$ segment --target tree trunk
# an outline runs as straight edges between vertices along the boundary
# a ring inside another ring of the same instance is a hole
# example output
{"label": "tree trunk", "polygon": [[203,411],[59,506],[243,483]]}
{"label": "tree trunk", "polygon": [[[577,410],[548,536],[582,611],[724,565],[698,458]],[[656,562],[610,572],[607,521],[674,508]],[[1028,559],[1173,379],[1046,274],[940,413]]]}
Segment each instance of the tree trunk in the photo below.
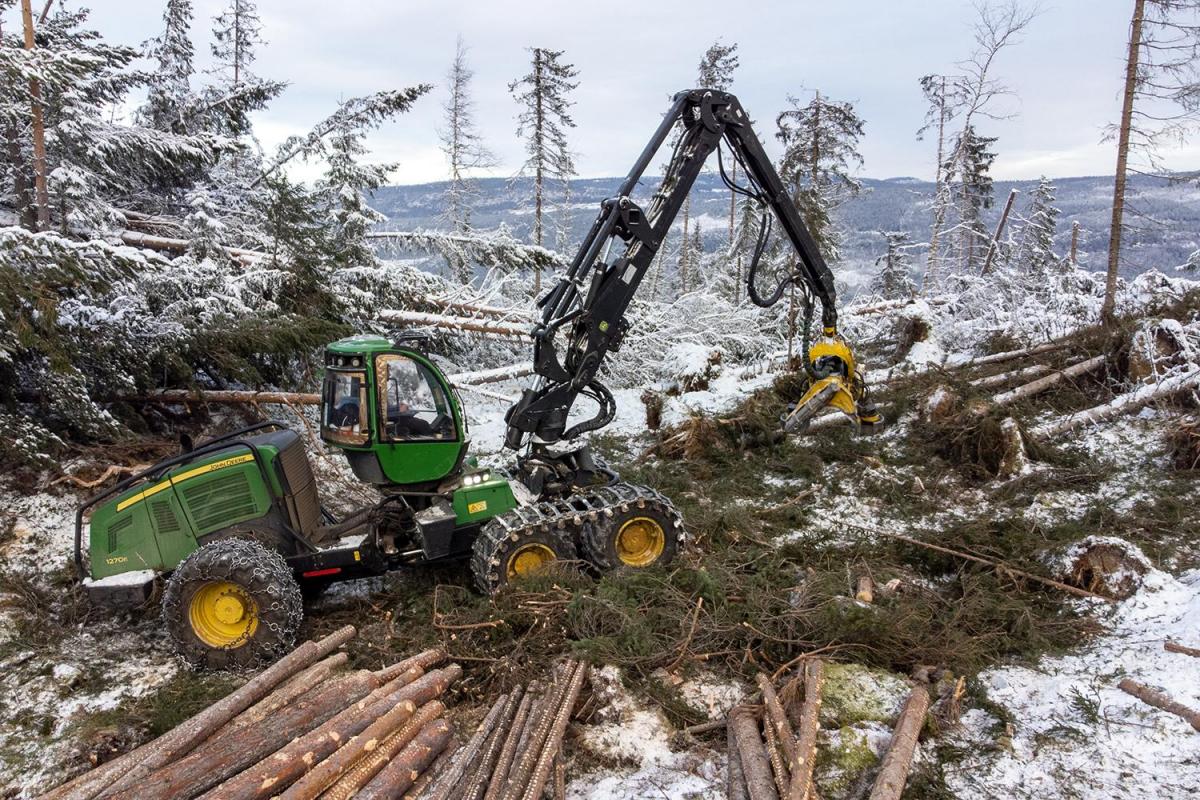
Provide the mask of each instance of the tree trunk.
{"label": "tree trunk", "polygon": [[738,745],[733,725],[726,722],[727,741],[727,800],[749,800],[746,778],[741,762]]}
{"label": "tree trunk", "polygon": [[1198,658],[1200,658],[1200,649],[1188,647],[1171,641],[1164,642],[1164,650],[1171,652],[1183,654]]}
{"label": "tree trunk", "polygon": [[414,665],[404,673],[347,708],[318,727],[294,739],[255,765],[217,787],[204,796],[203,800],[259,800],[279,794],[395,705],[408,701],[415,707],[433,700],[461,675],[461,669],[455,665],[425,674],[419,665]]}
{"label": "tree trunk", "polygon": [[502,749],[508,738],[515,713],[524,702],[524,694],[522,689],[519,687],[513,691],[499,717],[496,725],[482,751],[477,764],[463,792],[463,800],[478,800],[487,789],[490,780],[496,770],[496,765]]}
{"label": "tree trunk", "polygon": [[942,204],[942,183],[946,113],[945,91],[946,87],[946,78],[942,75],[938,106],[939,116],[937,151],[937,162],[935,172],[934,219],[927,258],[925,273],[922,280],[921,295],[937,289],[937,260],[939,256],[939,242],[942,224],[944,224],[944,208]]}
{"label": "tree trunk", "polygon": [[547,740],[554,726],[557,712],[569,689],[575,666],[569,661],[562,672],[556,679],[544,697],[540,713],[530,726],[528,739],[520,746],[507,782],[503,796],[504,800],[520,800],[531,780]]}
{"label": "tree trunk", "polygon": [[526,340],[530,331],[530,326],[481,321],[473,319],[402,310],[382,310],[378,316],[381,321],[473,332]]}
{"label": "tree trunk", "polygon": [[[320,796],[324,800],[348,800],[352,797],[363,797],[360,791],[370,784],[428,727],[444,720],[445,706],[440,700],[434,700],[422,706],[406,718],[401,713],[395,718],[401,720],[399,727],[385,715],[376,722],[378,738],[369,729],[333,754],[323,764],[339,763],[330,769],[330,774],[342,773]],[[400,778],[398,772],[387,780],[393,782]],[[411,775],[409,782],[401,791],[413,782],[418,775]],[[407,701],[396,708],[409,705]],[[429,762],[437,754],[429,755]],[[362,746],[357,744],[366,739]]]}
{"label": "tree trunk", "polygon": [[987,388],[1005,385],[1016,380],[1024,380],[1039,377],[1052,369],[1048,366],[1041,363],[969,381],[969,385],[976,388]]}
{"label": "tree trunk", "polygon": [[1119,396],[1109,403],[1063,416],[1043,424],[1033,431],[1034,436],[1046,438],[1052,437],[1085,425],[1109,419],[1136,411],[1156,401],[1168,398],[1183,391],[1200,387],[1200,368],[1190,372],[1172,376],[1153,384],[1141,386],[1136,390]]}
{"label": "tree trunk", "polygon": [[1127,678],[1118,683],[1118,688],[1145,703],[1180,717],[1190,724],[1195,731],[1200,731],[1200,711],[1196,711],[1173,700],[1163,693]]}
{"label": "tree trunk", "polygon": [[774,779],[777,792],[780,798],[787,796],[790,781],[788,772],[787,761],[781,751],[782,744],[772,723],[764,717],[763,730],[765,741],[765,746]]}
{"label": "tree trunk", "polygon": [[1101,321],[1106,324],[1115,324],[1115,299],[1119,265],[1127,176],[1128,157],[1133,110],[1137,89],[1145,0],[1135,0],[1127,58],[1121,118],[1118,136],[1117,156],[1105,291],[1101,312]]}
{"label": "tree trunk", "polygon": [[1010,192],[987,251],[985,262],[980,274],[985,275],[989,274],[1002,235],[1016,196],[1018,194],[1018,190],[1014,188]]}
{"label": "tree trunk", "polygon": [[756,677],[757,684],[763,696],[764,708],[764,717],[766,725],[774,729],[774,732],[789,766],[795,763],[796,751],[796,746],[794,734],[777,694],[766,675],[759,673]]}
{"label": "tree trunk", "polygon": [[524,800],[538,800],[548,780],[556,756],[561,747],[563,738],[588,671],[588,663],[579,661],[575,666],[560,703],[551,718],[552,723],[533,771],[531,779],[522,796]]}
{"label": "tree trunk", "polygon": [[489,735],[499,720],[508,696],[502,695],[493,705],[466,746],[458,753],[456,758],[434,787],[430,800],[456,800],[459,796],[455,791],[459,784],[463,782],[469,769],[474,766]]}
{"label": "tree trunk", "polygon": [[870,796],[868,800],[899,800],[903,791],[921,730],[930,704],[930,698],[927,688],[915,685],[901,713]]}
{"label": "tree trunk", "polygon": [[87,800],[100,794],[112,794],[134,783],[155,770],[184,756],[233,718],[270,693],[276,686],[329,654],[355,635],[354,626],[346,626],[319,641],[307,641],[229,695],[155,740],[80,777],[44,796],[43,800]]}
{"label": "tree trunk", "polygon": [[750,800],[779,800],[772,776],[770,761],[760,734],[756,717],[751,710],[740,705],[731,711],[728,724],[732,729],[744,775]]}
{"label": "tree trunk", "polygon": [[812,776],[815,763],[821,701],[821,692],[824,680],[823,662],[819,659],[811,658],[805,661],[804,672],[804,700],[802,706],[798,737],[794,752],[794,757],[789,765],[792,778],[789,794],[789,800],[804,800],[811,792]]}
{"label": "tree trunk", "polygon": [[1039,394],[1067,380],[1076,378],[1101,368],[1107,361],[1107,355],[1101,355],[1067,367],[1036,380],[995,396],[992,401],[997,406],[1007,405]]}
{"label": "tree trunk", "polygon": [[321,401],[320,394],[265,391],[205,390],[160,390],[147,395],[139,395],[123,396],[122,400],[136,402],[171,404],[204,403],[229,404],[256,404],[319,405]]}
{"label": "tree trunk", "polygon": [[451,764],[458,748],[457,740],[452,736],[444,749],[437,757],[431,766],[424,770],[416,782],[407,791],[403,796],[403,800],[423,800],[426,796],[426,790],[435,783]]}
{"label": "tree trunk", "polygon": [[[47,230],[49,226],[49,201],[47,185],[47,173],[43,111],[40,82],[36,79],[31,79],[29,86],[32,108],[32,124],[33,166],[38,226],[39,230]],[[21,5],[24,34],[24,50],[31,51],[35,49],[35,42],[31,0],[21,0]]]}
{"label": "tree trunk", "polygon": [[245,728],[256,724],[308,693],[324,682],[332,671],[344,665],[348,659],[348,653],[339,652],[320,661],[285,682],[265,698],[233,719],[205,740],[205,744],[230,735]]}
{"label": "tree trunk", "polygon": [[453,735],[447,720],[440,719],[426,725],[415,738],[401,751],[355,796],[355,800],[391,800],[414,785],[419,777],[446,747]]}
{"label": "tree trunk", "polygon": [[363,670],[332,682],[280,710],[269,719],[221,738],[212,739],[183,758],[162,768],[115,795],[116,800],[168,800],[181,797],[194,797],[251,766],[287,744],[296,736],[307,732],[320,725],[354,702],[366,696],[377,684],[371,672]]}
{"label": "tree trunk", "polygon": [[506,736],[487,785],[483,800],[498,800],[503,790],[507,775],[511,767],[525,723],[529,716],[533,698],[531,691],[526,691],[521,699],[515,715],[507,731]]}
{"label": "tree trunk", "polygon": [[1078,266],[1077,252],[1080,229],[1080,225],[1077,220],[1072,222],[1072,233],[1070,246],[1069,261],[1070,265],[1074,267]]}

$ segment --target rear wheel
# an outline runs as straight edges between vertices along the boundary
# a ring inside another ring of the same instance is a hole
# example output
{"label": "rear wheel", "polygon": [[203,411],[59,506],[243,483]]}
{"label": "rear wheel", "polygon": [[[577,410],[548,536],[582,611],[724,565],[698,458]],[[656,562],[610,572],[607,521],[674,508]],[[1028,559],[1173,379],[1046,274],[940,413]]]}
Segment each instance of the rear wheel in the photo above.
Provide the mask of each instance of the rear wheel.
{"label": "rear wheel", "polygon": [[167,582],[163,600],[163,615],[180,656],[195,667],[209,669],[238,669],[258,666],[274,660],[292,648],[303,616],[302,595],[291,570],[280,555],[254,542],[237,539],[227,539],[206,544],[183,561]]}
{"label": "rear wheel", "polygon": [[621,568],[638,569],[671,562],[679,550],[682,528],[678,514],[670,503],[656,493],[644,496],[640,487],[629,487],[638,491],[638,498],[617,503],[601,513],[597,519],[585,526],[581,534],[581,545],[587,560],[602,572]]}
{"label": "rear wheel", "polygon": [[508,584],[536,574],[555,561],[573,561],[578,559],[571,529],[552,526],[518,527],[507,525],[505,520],[497,517],[482,528],[473,545],[472,570],[478,589],[485,594],[494,594]]}

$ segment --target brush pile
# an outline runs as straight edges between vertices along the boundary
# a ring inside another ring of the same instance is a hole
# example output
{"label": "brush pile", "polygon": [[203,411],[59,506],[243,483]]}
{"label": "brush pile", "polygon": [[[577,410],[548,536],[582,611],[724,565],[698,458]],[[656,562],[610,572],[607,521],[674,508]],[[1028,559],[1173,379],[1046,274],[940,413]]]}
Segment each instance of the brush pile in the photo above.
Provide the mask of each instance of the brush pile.
{"label": "brush pile", "polygon": [[566,728],[572,716],[588,671],[588,663],[568,660],[559,667],[548,686],[540,686],[535,682],[502,695],[497,699],[467,745],[432,771],[432,792],[426,796],[436,800],[537,800],[554,772],[555,797],[563,797],[565,774],[561,751]]}
{"label": "brush pile", "polygon": [[[770,678],[760,673],[757,677],[762,706],[739,705],[730,711],[726,724],[728,747],[727,796],[731,800],[813,800],[817,797],[813,776],[817,753],[824,665],[818,658],[804,660],[802,674],[789,681],[777,692]],[[899,800],[904,788],[922,727],[930,707],[930,693],[923,684],[916,683],[897,720],[890,745],[875,778],[869,800]],[[796,708],[793,700],[802,695],[798,714],[789,714]]]}
{"label": "brush pile", "polygon": [[294,800],[302,798],[375,798],[403,796],[451,743],[452,732],[441,697],[463,672],[455,663],[435,670],[446,657],[441,650],[430,650],[378,670],[340,671],[348,655],[334,652],[355,635],[355,628],[349,625],[320,640],[305,643],[231,694],[155,740],[74,779],[43,796],[43,800],[89,800],[96,798],[159,800],[200,797],[225,800],[279,797]]}

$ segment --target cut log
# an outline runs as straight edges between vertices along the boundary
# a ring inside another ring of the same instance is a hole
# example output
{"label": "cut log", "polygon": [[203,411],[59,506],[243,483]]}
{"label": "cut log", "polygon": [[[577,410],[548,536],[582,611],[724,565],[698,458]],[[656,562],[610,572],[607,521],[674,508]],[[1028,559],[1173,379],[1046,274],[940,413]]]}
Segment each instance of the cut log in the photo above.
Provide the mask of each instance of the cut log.
{"label": "cut log", "polygon": [[181,797],[194,797],[246,769],[285,745],[298,734],[310,731],[366,695],[379,685],[370,671],[363,670],[333,681],[312,691],[309,695],[282,708],[267,721],[239,730],[226,737],[216,738],[199,747],[181,759],[160,769],[140,780],[138,784],[115,794],[116,800],[168,800]]}
{"label": "cut log", "polygon": [[469,318],[401,310],[381,310],[377,317],[383,321],[402,325],[448,329],[499,336],[508,338],[527,339],[530,332],[530,326],[473,319]]}
{"label": "cut log", "polygon": [[525,729],[533,701],[533,691],[525,691],[508,730],[485,791],[484,800],[498,800],[502,793],[521,737]]}
{"label": "cut log", "polygon": [[320,395],[315,393],[300,393],[269,391],[199,390],[160,390],[150,394],[121,396],[122,400],[133,402],[173,404],[253,404],[311,405],[320,405]]}
{"label": "cut log", "polygon": [[291,741],[252,767],[210,791],[202,800],[259,800],[279,794],[392,707],[407,701],[418,707],[440,696],[450,684],[461,676],[461,668],[456,665],[424,674],[419,665],[414,665],[402,674],[318,727]]}
{"label": "cut log", "polygon": [[534,770],[537,765],[544,746],[553,726],[557,712],[562,703],[570,684],[570,678],[574,673],[574,662],[567,661],[564,674],[558,675],[543,699],[539,713],[529,727],[527,739],[520,745],[502,797],[506,800],[519,800],[523,797],[525,788],[529,785]]}
{"label": "cut log", "polygon": [[509,696],[493,730],[485,744],[475,767],[471,772],[461,796],[465,800],[478,800],[486,790],[495,770],[500,753],[507,738],[514,716],[524,699],[522,690],[518,688]]}
{"label": "cut log", "polygon": [[403,800],[416,800],[427,797],[426,790],[435,783],[453,762],[459,746],[457,741],[452,735],[449,742],[430,767],[425,770],[403,796]]}
{"label": "cut log", "polygon": [[[371,735],[369,729],[335,753],[322,764],[343,760],[342,774],[320,797],[324,800],[348,800],[356,795],[375,779],[396,757],[412,743],[419,734],[436,721],[444,721],[445,706],[441,701],[435,700],[421,706],[398,727],[385,723],[386,715],[377,721],[379,733],[391,726],[392,731],[379,740],[367,741],[360,746],[359,742]],[[341,759],[343,751],[362,750],[355,761],[353,751]],[[397,790],[402,791],[410,786],[417,776],[413,775],[409,783]],[[408,700],[396,708],[408,705]],[[393,776],[389,781],[395,781],[398,776]],[[352,764],[348,769],[344,764]]]}
{"label": "cut log", "polygon": [[995,396],[992,400],[993,404],[1000,406],[1006,405],[1035,396],[1065,381],[1077,378],[1088,373],[1100,369],[1107,361],[1107,355],[1100,355],[1067,367],[1036,380]]}
{"label": "cut log", "polygon": [[503,710],[507,697],[497,700],[466,746],[459,751],[455,759],[433,788],[429,800],[457,800],[458,796],[454,791],[465,778],[468,769],[473,766],[487,739]]}
{"label": "cut log", "polygon": [[1119,396],[1108,403],[1085,410],[1062,416],[1040,426],[1033,431],[1037,437],[1048,438],[1070,431],[1088,424],[1098,422],[1137,411],[1154,402],[1166,399],[1181,392],[1200,387],[1200,369],[1193,370],[1168,377],[1156,383],[1142,386],[1133,391]]}
{"label": "cut log", "polygon": [[[130,230],[124,230],[120,235],[123,242],[128,245],[145,249],[178,254],[184,254],[191,245],[191,240],[157,236]],[[260,260],[268,258],[267,254],[258,251],[229,247],[222,247],[228,256],[244,266],[248,266]]]}
{"label": "cut log", "polygon": [[756,682],[763,696],[764,708],[764,719],[767,726],[773,728],[775,737],[789,766],[795,763],[796,751],[795,737],[782,705],[777,694],[768,677],[759,672],[756,676]]}
{"label": "cut log", "polygon": [[1016,381],[1032,379],[1043,375],[1052,369],[1048,366],[1041,363],[969,381],[969,385],[976,388],[989,388],[1005,385]]}
{"label": "cut log", "polygon": [[1185,646],[1172,641],[1168,641],[1164,643],[1164,650],[1171,652],[1183,654],[1198,658],[1200,658],[1200,649]]}
{"label": "cut log", "polygon": [[862,575],[857,578],[856,584],[855,599],[861,602],[869,604],[874,602],[875,587],[873,579],[868,575]]}
{"label": "cut log", "polygon": [[497,382],[525,377],[534,373],[534,366],[530,363],[521,363],[496,368],[450,374],[446,376],[449,382],[458,386]]}
{"label": "cut log", "polygon": [[506,308],[451,300],[435,297],[426,297],[425,300],[446,310],[461,314],[476,314],[503,319],[510,319],[514,318],[532,323],[536,314],[532,309],[512,307]]}
{"label": "cut log", "polygon": [[753,712],[745,706],[738,706],[730,712],[728,724],[732,730],[746,783],[748,797],[752,800],[778,800],[778,794],[775,787],[769,758],[759,731],[758,722]]}
{"label": "cut log", "polygon": [[[414,785],[419,777],[445,748],[451,739],[452,731],[448,722],[443,718],[427,724],[358,794],[352,796],[357,800],[391,800]],[[330,800],[342,800],[342,795],[330,795]]]}
{"label": "cut log", "polygon": [[338,652],[320,661],[296,675],[281,685],[265,698],[233,719],[207,739],[205,743],[230,735],[244,728],[258,723],[321,684],[332,672],[345,664],[349,658],[346,652]]}
{"label": "cut log", "polygon": [[48,795],[56,800],[87,800],[100,794],[111,795],[133,784],[151,772],[184,756],[230,720],[273,691],[276,686],[329,654],[355,635],[354,626],[347,626],[321,640],[305,642],[237,690],[157,739],[98,768],[82,775]]}
{"label": "cut log", "polygon": [[727,743],[727,800],[749,800],[746,778],[742,766],[736,737],[732,724],[725,724]]}
{"label": "cut log", "polygon": [[824,675],[823,663],[820,659],[810,658],[804,664],[804,697],[794,758],[789,765],[792,778],[788,795],[789,800],[804,800],[812,791],[812,780],[819,729],[819,716]]}
{"label": "cut log", "polygon": [[777,792],[781,799],[787,796],[790,781],[787,762],[781,750],[781,744],[775,728],[770,721],[764,718],[763,729],[766,749]]}
{"label": "cut log", "polygon": [[561,747],[564,734],[578,699],[588,668],[587,662],[580,662],[576,666],[555,714],[540,755],[533,770],[531,779],[522,796],[524,800],[538,800],[549,778],[554,761]]}
{"label": "cut log", "polygon": [[929,691],[923,686],[914,687],[901,712],[871,793],[868,800],[899,800],[904,789],[917,743],[930,703]]}
{"label": "cut log", "polygon": [[[440,648],[433,648],[422,652],[396,663],[376,671],[375,676],[383,683],[389,683],[398,677],[410,671],[414,666],[421,670],[421,674],[444,661],[447,657],[446,652]],[[413,680],[420,677],[419,673]]]}
{"label": "cut log", "polygon": [[1175,701],[1166,694],[1127,678],[1118,683],[1118,688],[1147,704],[1180,717],[1191,725],[1195,731],[1200,731],[1200,712]]}

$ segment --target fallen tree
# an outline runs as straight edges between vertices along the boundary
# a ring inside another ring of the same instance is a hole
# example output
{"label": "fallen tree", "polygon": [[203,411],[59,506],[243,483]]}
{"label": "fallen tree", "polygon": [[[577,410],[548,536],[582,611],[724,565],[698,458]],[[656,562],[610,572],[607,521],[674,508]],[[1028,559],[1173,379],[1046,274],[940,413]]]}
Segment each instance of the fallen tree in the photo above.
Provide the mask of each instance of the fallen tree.
{"label": "fallen tree", "polygon": [[1200,387],[1200,367],[1186,372],[1177,374],[1121,395],[1108,403],[1062,416],[1041,425],[1033,430],[1033,435],[1042,438],[1050,438],[1086,425],[1110,419],[1137,411],[1154,402],[1167,399],[1184,391]]}

